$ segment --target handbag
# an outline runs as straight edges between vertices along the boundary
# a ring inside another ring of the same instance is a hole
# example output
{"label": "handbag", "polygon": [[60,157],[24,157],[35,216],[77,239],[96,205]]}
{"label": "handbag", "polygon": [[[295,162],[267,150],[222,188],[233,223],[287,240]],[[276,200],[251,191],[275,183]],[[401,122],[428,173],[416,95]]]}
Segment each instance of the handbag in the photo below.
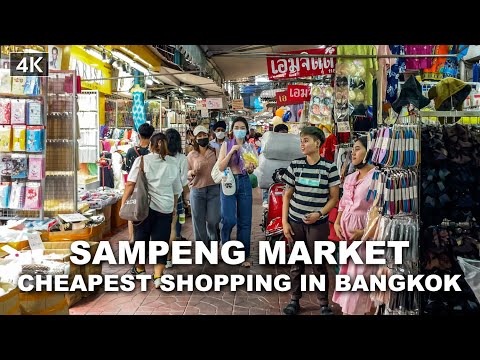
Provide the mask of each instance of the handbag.
{"label": "handbag", "polygon": [[213,180],[216,184],[220,184],[224,175],[224,173],[219,170],[219,164],[218,153],[216,149],[215,151],[217,160],[211,171],[211,176]]}
{"label": "handbag", "polygon": [[216,184],[220,184],[224,175],[219,169],[219,162],[217,159],[217,161],[213,167],[211,172],[211,176],[213,180]]}
{"label": "handbag", "polygon": [[132,193],[125,202],[121,208],[119,212],[119,216],[123,219],[134,222],[141,222],[147,218],[149,213],[150,196],[148,190],[148,185],[146,177],[144,170],[144,161],[143,156],[141,156],[140,167],[136,182],[135,187]]}

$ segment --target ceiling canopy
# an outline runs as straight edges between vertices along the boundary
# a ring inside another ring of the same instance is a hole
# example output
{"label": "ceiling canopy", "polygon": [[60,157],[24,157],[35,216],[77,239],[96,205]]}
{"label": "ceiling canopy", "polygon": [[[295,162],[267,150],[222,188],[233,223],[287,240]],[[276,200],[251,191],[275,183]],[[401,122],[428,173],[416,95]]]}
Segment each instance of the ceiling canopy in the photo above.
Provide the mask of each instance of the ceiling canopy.
{"label": "ceiling canopy", "polygon": [[267,74],[266,57],[261,54],[268,53],[275,53],[315,48],[320,47],[320,45],[200,45],[206,55],[219,69],[223,75],[226,81],[235,80],[252,76]]}

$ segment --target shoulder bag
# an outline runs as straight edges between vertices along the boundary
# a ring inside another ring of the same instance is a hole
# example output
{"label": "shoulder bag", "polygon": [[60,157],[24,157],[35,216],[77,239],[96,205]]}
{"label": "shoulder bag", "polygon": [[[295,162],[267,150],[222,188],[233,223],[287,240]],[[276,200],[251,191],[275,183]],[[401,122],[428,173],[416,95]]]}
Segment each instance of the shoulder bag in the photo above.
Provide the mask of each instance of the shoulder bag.
{"label": "shoulder bag", "polygon": [[213,180],[216,184],[220,184],[224,175],[224,173],[219,170],[219,163],[218,154],[216,150],[216,152],[217,160],[211,171],[211,176]]}
{"label": "shoulder bag", "polygon": [[148,185],[144,170],[144,159],[141,155],[140,166],[135,187],[133,192],[125,202],[121,208],[119,214],[120,217],[126,220],[134,222],[140,222],[144,220],[148,217],[149,212],[150,196],[148,192]]}

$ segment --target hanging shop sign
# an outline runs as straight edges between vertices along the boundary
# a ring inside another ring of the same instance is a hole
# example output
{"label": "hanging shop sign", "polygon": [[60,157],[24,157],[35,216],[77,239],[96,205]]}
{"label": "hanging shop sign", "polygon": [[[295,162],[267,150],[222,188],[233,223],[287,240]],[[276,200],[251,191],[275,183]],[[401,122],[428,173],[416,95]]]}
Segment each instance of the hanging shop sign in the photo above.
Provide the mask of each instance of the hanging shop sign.
{"label": "hanging shop sign", "polygon": [[[268,76],[270,80],[274,80],[283,79],[305,77],[323,75],[333,74],[335,70],[336,58],[320,57],[277,57],[267,56],[267,64]],[[336,55],[337,51],[336,47],[327,47],[323,48],[303,50],[287,52],[286,54],[331,55]]]}
{"label": "hanging shop sign", "polygon": [[306,85],[288,85],[287,88],[287,100],[289,104],[300,104],[304,102],[305,101],[310,101],[311,96],[310,91],[310,86]]}
{"label": "hanging shop sign", "polygon": [[243,99],[235,99],[233,100],[232,101],[232,110],[240,110],[244,108],[244,104]]}
{"label": "hanging shop sign", "polygon": [[206,101],[206,108],[209,109],[223,109],[223,99],[221,98],[207,98]]}
{"label": "hanging shop sign", "polygon": [[200,99],[202,100],[196,100],[196,108],[197,112],[199,110],[207,109],[206,104],[206,100],[204,99]]}
{"label": "hanging shop sign", "polygon": [[276,92],[276,104],[278,107],[287,105],[289,104],[288,99],[287,91]]}

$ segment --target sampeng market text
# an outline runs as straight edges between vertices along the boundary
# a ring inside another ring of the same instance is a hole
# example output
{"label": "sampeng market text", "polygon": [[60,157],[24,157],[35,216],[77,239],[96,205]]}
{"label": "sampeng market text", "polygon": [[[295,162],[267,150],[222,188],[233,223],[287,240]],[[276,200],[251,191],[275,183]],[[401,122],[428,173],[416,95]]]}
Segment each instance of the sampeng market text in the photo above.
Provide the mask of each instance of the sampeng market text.
{"label": "sampeng market text", "polygon": [[[362,260],[357,251],[362,242],[358,241],[349,244],[345,241],[338,242],[338,263],[334,257],[335,243],[328,241],[315,241],[313,258],[310,257],[305,242],[295,242],[287,260],[285,242],[277,242],[273,248],[268,241],[259,241],[259,264],[293,264],[298,261],[302,261],[306,264],[321,264],[325,262],[329,264],[346,264],[349,260],[356,264],[381,265],[386,264],[386,252],[395,264],[402,264],[402,251],[409,246],[408,241],[366,241],[366,257]],[[141,264],[156,264],[157,257],[167,255],[169,251],[168,243],[160,241],[149,241],[147,250],[144,242],[135,242],[132,247],[128,241],[120,241],[117,258],[109,242],[100,242],[97,250],[93,257],[88,250],[90,246],[87,241],[76,241],[72,243],[71,250],[73,254],[70,259],[75,265],[96,264],[107,262],[112,265],[117,264],[135,264],[136,260]],[[202,264],[206,261],[212,264],[218,264],[219,250],[219,242],[212,241],[209,246],[201,241],[178,241],[172,243],[172,263],[178,265]],[[236,241],[230,241],[222,245],[220,253],[222,260],[229,265],[238,265],[245,261],[245,255],[242,242]],[[194,257],[192,260],[192,249],[194,249]]]}

